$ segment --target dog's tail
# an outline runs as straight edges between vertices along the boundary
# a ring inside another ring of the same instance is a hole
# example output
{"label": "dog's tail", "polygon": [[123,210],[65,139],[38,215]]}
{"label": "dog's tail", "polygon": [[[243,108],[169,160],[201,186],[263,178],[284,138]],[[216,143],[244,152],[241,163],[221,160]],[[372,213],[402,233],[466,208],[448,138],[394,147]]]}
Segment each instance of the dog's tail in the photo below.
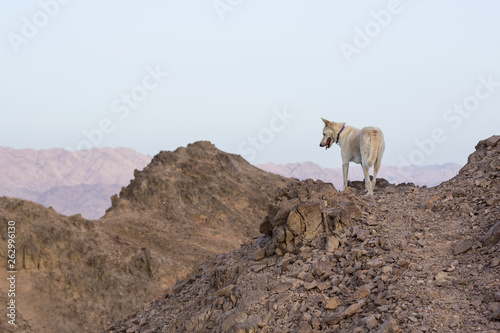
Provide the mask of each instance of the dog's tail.
{"label": "dog's tail", "polygon": [[383,154],[384,145],[381,138],[382,133],[376,130],[372,130],[370,133],[369,138],[370,142],[369,146],[370,148],[369,157],[367,163],[368,167],[372,167],[381,153],[381,149]]}

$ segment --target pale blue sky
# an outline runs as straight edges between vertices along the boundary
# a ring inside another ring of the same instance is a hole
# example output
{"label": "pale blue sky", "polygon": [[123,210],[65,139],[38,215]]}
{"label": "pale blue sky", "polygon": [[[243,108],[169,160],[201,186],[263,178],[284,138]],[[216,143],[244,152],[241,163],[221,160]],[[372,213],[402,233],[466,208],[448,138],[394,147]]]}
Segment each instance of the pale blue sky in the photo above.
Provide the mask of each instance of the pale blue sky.
{"label": "pale blue sky", "polygon": [[[451,162],[464,163],[478,141],[500,132],[500,2],[496,0],[462,1],[426,1],[238,0],[194,1],[70,0],[12,1],[0,0],[0,78],[1,146],[42,149],[57,147],[72,149],[94,146],[127,147],[151,155],[199,140],[209,140],[222,150],[241,154],[253,163],[310,161],[329,167],[340,167],[340,154],[338,146],[327,152],[319,147],[322,129],[321,117],[359,127],[375,125],[384,131],[387,144],[383,164],[400,165],[402,160],[424,165]],[[355,48],[355,52],[346,57],[345,52]]]}

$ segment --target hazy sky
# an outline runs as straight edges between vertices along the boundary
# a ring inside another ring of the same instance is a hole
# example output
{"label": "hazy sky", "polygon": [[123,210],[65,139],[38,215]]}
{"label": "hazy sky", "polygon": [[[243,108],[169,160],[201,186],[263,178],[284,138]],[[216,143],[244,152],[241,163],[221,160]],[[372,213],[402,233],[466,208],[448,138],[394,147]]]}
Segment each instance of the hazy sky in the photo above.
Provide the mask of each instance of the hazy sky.
{"label": "hazy sky", "polygon": [[438,1],[228,0],[183,1],[123,0],[66,0],[14,1],[0,0],[0,78],[1,146],[42,149],[57,147],[72,149],[124,146],[151,155],[199,140],[210,140],[221,150],[240,154],[253,163],[311,161],[327,167],[340,167],[339,147],[326,151],[319,147],[323,125],[320,117],[358,127],[377,126],[385,132],[386,148],[383,164],[392,165],[411,163],[424,165],[451,162],[464,163],[478,141],[500,132],[500,0],[442,0]]}

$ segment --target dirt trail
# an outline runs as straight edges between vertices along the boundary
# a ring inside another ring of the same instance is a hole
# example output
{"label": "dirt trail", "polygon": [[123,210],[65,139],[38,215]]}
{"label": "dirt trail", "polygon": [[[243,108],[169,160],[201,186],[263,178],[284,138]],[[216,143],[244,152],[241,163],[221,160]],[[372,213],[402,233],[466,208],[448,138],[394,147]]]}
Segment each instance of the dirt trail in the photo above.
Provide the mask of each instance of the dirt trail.
{"label": "dirt trail", "polygon": [[[454,254],[454,246],[466,242],[471,233],[463,226],[469,223],[470,216],[465,218],[442,212],[435,212],[425,206],[425,202],[435,197],[441,189],[412,188],[404,193],[387,193],[370,198],[363,198],[363,202],[373,213],[370,217],[381,223],[379,232],[387,242],[392,244],[391,254],[396,260],[409,262],[408,268],[395,286],[404,303],[397,315],[398,319],[406,318],[415,323],[415,330],[427,331],[431,328],[452,332],[461,330],[470,331],[477,327],[484,331],[482,315],[476,308],[478,297],[465,286],[478,275],[475,266],[467,263],[467,259],[459,254]],[[471,242],[471,247],[475,245]]]}

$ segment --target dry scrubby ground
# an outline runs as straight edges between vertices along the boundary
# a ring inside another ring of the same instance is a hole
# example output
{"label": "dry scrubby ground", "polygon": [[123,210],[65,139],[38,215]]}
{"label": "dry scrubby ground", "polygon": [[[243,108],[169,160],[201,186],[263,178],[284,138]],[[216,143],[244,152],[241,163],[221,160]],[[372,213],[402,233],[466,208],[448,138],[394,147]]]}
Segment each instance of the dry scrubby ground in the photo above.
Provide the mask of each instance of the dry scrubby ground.
{"label": "dry scrubby ground", "polygon": [[433,188],[420,188],[409,184],[391,185],[381,181],[373,197],[362,196],[362,183],[354,182],[351,188],[339,194],[330,184],[310,180],[291,184],[278,194],[261,226],[262,236],[236,250],[205,261],[191,278],[177,283],[174,287],[145,308],[110,326],[106,332],[316,332],[500,332],[500,181],[500,136],[495,136],[479,143],[467,164],[454,179]]}

